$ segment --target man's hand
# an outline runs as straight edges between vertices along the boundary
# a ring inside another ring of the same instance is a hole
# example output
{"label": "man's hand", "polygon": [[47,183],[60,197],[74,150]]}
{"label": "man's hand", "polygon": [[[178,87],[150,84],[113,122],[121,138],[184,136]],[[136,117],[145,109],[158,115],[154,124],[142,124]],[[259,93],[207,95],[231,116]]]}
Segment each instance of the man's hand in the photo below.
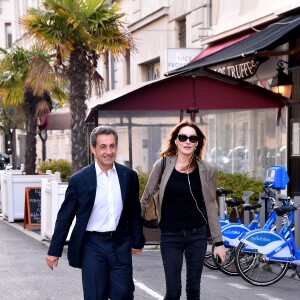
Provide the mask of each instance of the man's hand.
{"label": "man's hand", "polygon": [[58,263],[59,257],[47,255],[46,258],[46,262],[48,266],[49,266],[52,271],[53,269],[53,267],[57,267]]}
{"label": "man's hand", "polygon": [[143,248],[141,249],[136,249],[132,248],[132,254],[140,254],[142,252]]}

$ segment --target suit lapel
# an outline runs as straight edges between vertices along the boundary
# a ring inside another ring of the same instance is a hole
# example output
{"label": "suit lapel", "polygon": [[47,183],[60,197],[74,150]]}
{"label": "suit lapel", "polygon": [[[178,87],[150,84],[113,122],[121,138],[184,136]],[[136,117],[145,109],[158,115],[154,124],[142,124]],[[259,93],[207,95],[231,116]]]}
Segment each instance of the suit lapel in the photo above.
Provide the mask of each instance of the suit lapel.
{"label": "suit lapel", "polygon": [[126,185],[127,178],[127,174],[126,169],[122,167],[122,165],[115,163],[116,170],[117,172],[120,185],[121,192],[123,204],[125,200],[125,199],[127,184]]}
{"label": "suit lapel", "polygon": [[95,162],[92,163],[92,164],[88,166],[85,170],[84,177],[85,175],[85,180],[87,184],[88,188],[89,191],[92,192],[96,193],[97,179],[96,175]]}

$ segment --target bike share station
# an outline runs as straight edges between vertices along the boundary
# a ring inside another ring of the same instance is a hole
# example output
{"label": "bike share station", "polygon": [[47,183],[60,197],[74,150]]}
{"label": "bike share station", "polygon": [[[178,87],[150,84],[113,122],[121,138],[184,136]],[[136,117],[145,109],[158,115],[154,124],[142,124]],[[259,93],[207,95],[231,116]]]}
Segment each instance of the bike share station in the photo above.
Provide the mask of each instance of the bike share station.
{"label": "bike share station", "polygon": [[[276,191],[276,199],[275,197],[276,203],[277,206],[280,202],[278,199],[282,197],[281,191],[285,190],[287,185],[289,181],[289,177],[286,170],[285,166],[272,166],[266,170],[266,175],[264,184],[269,186],[271,188]],[[294,213],[294,236],[296,245],[299,250],[300,248],[300,196],[296,196],[291,200],[293,200],[293,204],[297,209]],[[266,220],[267,213],[268,207],[265,207],[267,202],[262,200],[263,194],[262,192],[259,199],[262,205],[261,210],[261,226],[263,226]],[[276,231],[280,231],[282,227],[282,217],[277,216],[276,221]]]}
{"label": "bike share station", "polygon": [[[277,205],[281,202],[278,200],[286,197],[280,193],[285,190],[288,183],[289,179],[285,166],[273,166],[266,169],[266,174],[264,184],[264,186],[269,188],[268,189],[273,189],[272,196],[275,200],[275,205]],[[259,221],[260,227],[263,227],[266,222],[267,217],[270,210],[272,210],[272,203],[270,200],[270,195],[266,195],[266,192],[259,194],[259,202],[261,206],[259,209],[260,213]],[[295,242],[298,249],[300,249],[300,196],[295,196],[293,200],[294,206],[298,208],[294,213],[295,217],[294,226],[294,232]],[[229,234],[230,242],[231,246],[237,246],[239,238],[242,234],[246,233],[247,230],[243,227],[232,224],[230,233]],[[221,221],[226,219],[225,213],[226,209],[226,194],[224,194],[219,197],[219,215]],[[245,204],[249,204],[250,196],[254,193],[251,191],[244,191],[242,198]],[[278,216],[276,218],[276,231],[279,232],[282,227],[282,217]],[[245,226],[249,225],[250,221],[249,212],[248,210],[244,210],[244,224]],[[223,231],[222,234],[226,232],[225,237],[223,234],[223,238],[225,243],[226,241],[227,232]],[[231,228],[227,225],[227,229]],[[235,207],[235,208],[237,212],[237,208]]]}
{"label": "bike share station", "polygon": [[[244,190],[242,199],[226,198],[226,195],[232,194],[232,191],[221,188],[217,188],[217,196],[219,196],[220,214],[219,218],[224,245],[226,248],[226,256],[225,261],[221,265],[212,254],[207,255],[205,262],[206,266],[212,269],[218,268],[224,273],[231,276],[239,275],[245,280],[253,285],[262,286],[266,286],[275,283],[285,276],[289,269],[294,271],[293,276],[298,275],[300,280],[300,209],[300,197],[291,198],[283,194],[289,181],[288,175],[284,166],[273,166],[266,169],[265,178],[263,185],[264,192],[259,194],[259,202],[254,204],[249,204],[249,199],[253,192]],[[234,209],[237,215],[237,222],[230,222],[229,215],[227,209],[229,207]],[[244,222],[242,223],[238,211],[238,207],[243,203],[244,217]],[[253,218],[249,218],[250,212],[253,212]],[[210,260],[210,256],[212,256],[214,266]]]}

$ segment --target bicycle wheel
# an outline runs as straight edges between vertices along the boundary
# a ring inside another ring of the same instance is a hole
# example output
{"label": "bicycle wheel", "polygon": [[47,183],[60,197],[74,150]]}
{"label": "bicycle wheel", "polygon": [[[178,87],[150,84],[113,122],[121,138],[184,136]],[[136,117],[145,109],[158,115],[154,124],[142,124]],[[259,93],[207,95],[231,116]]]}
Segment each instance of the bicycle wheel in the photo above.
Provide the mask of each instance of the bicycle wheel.
{"label": "bicycle wheel", "polygon": [[244,243],[240,243],[236,249],[236,254],[235,261],[236,267],[242,278],[249,283],[253,285],[260,286],[267,286],[275,283],[281,279],[286,273],[289,267],[289,263],[285,262],[271,260],[267,261],[266,256],[260,253],[248,251],[243,251]]}
{"label": "bicycle wheel", "polygon": [[220,271],[227,275],[232,276],[238,276],[240,275],[236,268],[235,263],[235,247],[230,247],[226,248],[226,253],[225,262],[222,264],[218,264],[218,263],[215,257],[213,257],[214,261],[215,264],[219,267]]}
{"label": "bicycle wheel", "polygon": [[204,261],[204,266],[212,270],[218,270],[219,268],[215,263],[213,257],[213,252],[212,248],[213,246],[213,242],[211,238],[208,238],[207,245],[207,249]]}

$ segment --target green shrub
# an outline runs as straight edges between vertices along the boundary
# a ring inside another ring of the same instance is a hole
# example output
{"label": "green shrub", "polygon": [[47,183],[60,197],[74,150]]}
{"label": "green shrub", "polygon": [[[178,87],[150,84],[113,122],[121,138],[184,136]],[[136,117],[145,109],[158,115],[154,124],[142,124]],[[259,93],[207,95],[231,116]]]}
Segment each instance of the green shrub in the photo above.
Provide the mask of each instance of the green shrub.
{"label": "green shrub", "polygon": [[39,166],[39,170],[41,170],[44,174],[47,170],[51,170],[53,174],[55,172],[60,172],[61,179],[65,181],[68,181],[72,173],[72,163],[69,161],[64,159],[60,159],[58,160],[54,160],[48,161],[50,160],[45,161],[42,161]]}
{"label": "green shrub", "polygon": [[259,193],[263,192],[262,187],[262,180],[250,176],[249,174],[245,173],[232,173],[234,174],[223,172],[217,169],[217,187],[222,187],[227,189],[231,189],[234,193],[230,197],[242,199],[243,193],[243,191],[250,191],[254,192],[252,196],[250,198],[250,203],[254,201],[259,197]]}
{"label": "green shrub", "polygon": [[136,169],[139,179],[139,198],[141,198],[147,183],[149,177],[149,173],[143,172],[141,168],[142,167],[137,167]]}

